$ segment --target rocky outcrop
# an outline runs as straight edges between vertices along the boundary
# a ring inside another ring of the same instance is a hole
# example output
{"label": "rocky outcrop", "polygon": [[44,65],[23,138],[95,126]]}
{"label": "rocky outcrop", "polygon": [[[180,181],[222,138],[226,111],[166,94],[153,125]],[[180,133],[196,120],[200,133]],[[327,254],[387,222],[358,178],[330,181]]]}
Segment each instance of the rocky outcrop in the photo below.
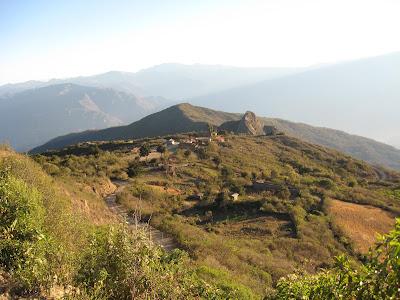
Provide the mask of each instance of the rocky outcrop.
{"label": "rocky outcrop", "polygon": [[263,127],[263,128],[265,135],[270,136],[274,136],[279,134],[283,134],[278,131],[277,127],[276,127],[272,125],[267,125]]}
{"label": "rocky outcrop", "polygon": [[263,135],[264,133],[263,126],[262,122],[258,119],[254,113],[250,111],[247,111],[239,122],[236,132],[236,133],[240,134],[259,135]]}

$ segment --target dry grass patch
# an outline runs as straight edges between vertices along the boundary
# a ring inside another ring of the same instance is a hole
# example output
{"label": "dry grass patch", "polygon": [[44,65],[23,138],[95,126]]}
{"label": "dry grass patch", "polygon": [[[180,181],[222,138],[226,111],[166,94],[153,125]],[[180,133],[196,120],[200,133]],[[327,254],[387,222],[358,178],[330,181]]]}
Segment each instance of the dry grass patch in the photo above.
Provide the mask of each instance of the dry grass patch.
{"label": "dry grass patch", "polygon": [[160,192],[166,193],[170,195],[181,195],[181,191],[178,190],[178,189],[166,187],[154,185],[147,185],[154,189]]}
{"label": "dry grass patch", "polygon": [[367,253],[370,247],[376,242],[377,234],[384,234],[390,231],[394,227],[395,220],[393,215],[379,208],[369,206],[345,202],[338,200],[331,200],[329,210],[333,217],[335,223],[343,232],[354,243],[355,249],[361,253]]}
{"label": "dry grass patch", "polygon": [[150,152],[148,156],[144,157],[140,157],[139,161],[150,161],[152,159],[159,159],[161,157],[161,153],[155,152]]}
{"label": "dry grass patch", "polygon": [[277,219],[271,216],[253,218],[245,220],[234,222],[229,222],[229,224],[225,225],[222,223],[216,226],[221,233],[234,237],[247,237],[252,238],[263,239],[267,236],[273,237],[274,236],[291,236],[291,226],[290,221]]}

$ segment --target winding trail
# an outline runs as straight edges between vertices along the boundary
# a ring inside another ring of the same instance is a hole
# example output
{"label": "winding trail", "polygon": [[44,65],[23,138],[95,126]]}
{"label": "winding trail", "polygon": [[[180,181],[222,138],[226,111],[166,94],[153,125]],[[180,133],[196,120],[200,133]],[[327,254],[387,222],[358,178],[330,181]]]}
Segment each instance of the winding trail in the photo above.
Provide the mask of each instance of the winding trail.
{"label": "winding trail", "polygon": [[117,188],[115,192],[106,196],[105,201],[110,210],[120,218],[122,222],[126,223],[130,228],[134,230],[140,228],[146,230],[149,234],[151,240],[156,244],[160,246],[165,250],[169,252],[175,249],[179,248],[177,243],[175,241],[170,235],[163,232],[151,226],[147,223],[136,219],[128,213],[127,209],[122,205],[118,204],[116,201],[116,195],[124,189],[128,183],[127,181],[117,180],[112,180],[113,184],[117,185]]}

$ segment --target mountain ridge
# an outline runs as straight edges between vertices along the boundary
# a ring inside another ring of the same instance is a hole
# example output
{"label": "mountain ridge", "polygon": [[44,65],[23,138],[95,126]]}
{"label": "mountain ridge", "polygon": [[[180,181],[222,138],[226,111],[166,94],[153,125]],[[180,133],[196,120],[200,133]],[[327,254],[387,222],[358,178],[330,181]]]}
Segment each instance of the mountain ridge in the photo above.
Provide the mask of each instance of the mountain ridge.
{"label": "mountain ridge", "polygon": [[81,131],[86,129],[95,128],[99,129],[128,123],[138,119],[160,107],[156,99],[144,99],[108,88],[100,88],[88,87],[67,83],[23,91],[13,96],[1,99],[0,104],[0,141],[9,141],[13,147],[20,151],[24,151],[41,144],[54,137],[74,131]]}
{"label": "mountain ridge", "polygon": [[281,118],[314,125],[338,129],[357,133],[358,135],[371,137],[395,145],[400,145],[398,141],[400,139],[397,129],[400,125],[397,113],[400,109],[400,104],[398,100],[400,96],[400,52],[395,52],[390,54],[340,63],[312,69],[283,77],[266,80],[260,82],[185,100],[195,105],[205,106],[217,110],[227,108],[230,112],[250,110],[259,115],[279,116]]}
{"label": "mountain ridge", "polygon": [[[219,127],[226,122],[238,121],[242,118],[243,114],[235,113],[228,113],[201,107],[194,106],[188,103],[182,103],[150,115],[134,123],[124,126],[114,127],[102,130],[81,132],[59,137],[48,142],[41,146],[31,150],[32,153],[38,153],[53,149],[59,149],[69,145],[87,141],[115,140],[122,139],[131,139],[161,136],[165,135],[195,131],[208,131],[208,124]],[[288,135],[299,138],[308,142],[332,148],[354,156],[372,163],[395,169],[400,169],[400,150],[388,145],[366,138],[349,134],[339,130],[320,127],[315,127],[302,123],[296,123],[280,119],[272,118],[263,118],[257,117],[264,125],[273,126]]]}
{"label": "mountain ridge", "polygon": [[42,87],[62,83],[73,83],[87,86],[111,88],[140,96],[160,96],[167,99],[180,100],[184,98],[193,97],[234,87],[256,82],[267,79],[283,76],[303,70],[303,68],[249,68],[218,65],[210,65],[196,64],[190,65],[174,63],[166,63],[139,70],[136,72],[112,71],[88,76],[82,76],[60,79],[53,79],[46,81],[35,81],[33,80],[25,82],[0,85],[0,97],[14,94],[23,90]]}

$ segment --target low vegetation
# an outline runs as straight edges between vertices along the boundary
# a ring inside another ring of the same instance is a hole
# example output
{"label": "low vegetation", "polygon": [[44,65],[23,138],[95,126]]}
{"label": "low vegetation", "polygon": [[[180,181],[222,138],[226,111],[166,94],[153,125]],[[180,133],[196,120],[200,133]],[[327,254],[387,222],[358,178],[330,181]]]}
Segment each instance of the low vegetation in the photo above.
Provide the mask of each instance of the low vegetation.
{"label": "low vegetation", "polygon": [[[99,180],[118,179],[130,182],[123,191],[117,194],[117,201],[159,229],[173,236],[182,249],[188,253],[191,266],[195,266],[195,274],[203,280],[215,282],[217,286],[238,291],[245,298],[260,298],[275,295],[275,289],[281,286],[282,278],[299,270],[308,274],[317,274],[321,269],[334,268],[339,255],[345,254],[350,258],[352,266],[358,266],[366,259],[365,250],[373,244],[373,237],[360,249],[357,240],[342,227],[332,208],[335,203],[368,205],[385,214],[394,216],[400,214],[400,204],[397,194],[400,182],[399,174],[374,167],[332,150],[310,144],[285,136],[255,137],[230,135],[225,133],[225,141],[188,145],[184,142],[194,137],[189,135],[180,135],[163,138],[75,146],[35,158],[48,172],[63,182],[70,180],[91,184]],[[183,143],[178,146],[165,146],[165,140],[172,138]],[[376,230],[381,233],[389,229],[388,225],[382,230]],[[239,194],[236,200],[231,196],[235,193]]]}
{"label": "low vegetation", "polygon": [[399,259],[400,247],[400,220],[398,218],[394,229],[388,234],[380,238],[376,248],[370,254],[366,263],[357,268],[352,267],[347,257],[343,255],[336,258],[335,266],[331,270],[313,275],[290,275],[278,281],[276,294],[270,297],[272,299],[399,299],[400,295],[400,263]]}
{"label": "low vegetation", "polygon": [[[224,299],[228,298],[247,299],[251,298],[251,292],[237,285],[207,283],[198,273],[205,272],[192,266],[186,254],[178,250],[168,253],[153,245],[141,231],[132,232],[123,226],[108,218],[106,213],[94,223],[84,207],[75,204],[81,200],[73,198],[65,187],[71,174],[64,178],[52,178],[45,174],[39,166],[28,158],[6,149],[0,151],[0,265],[2,293],[9,297],[47,297],[71,299],[171,299]],[[96,200],[96,193],[92,190],[92,197],[85,198],[88,207],[97,208],[90,203]],[[70,188],[79,189],[80,183],[70,183]],[[57,166],[61,171],[64,167]]]}

